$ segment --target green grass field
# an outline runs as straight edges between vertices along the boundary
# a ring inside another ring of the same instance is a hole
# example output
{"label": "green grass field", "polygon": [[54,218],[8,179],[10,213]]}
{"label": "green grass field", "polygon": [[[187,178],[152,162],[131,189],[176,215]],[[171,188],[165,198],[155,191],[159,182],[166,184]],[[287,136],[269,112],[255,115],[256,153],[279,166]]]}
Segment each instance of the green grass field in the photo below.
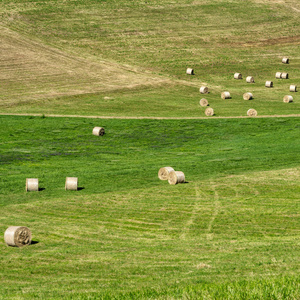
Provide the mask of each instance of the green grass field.
{"label": "green grass field", "polygon": [[[0,221],[1,233],[13,225],[27,226],[32,230],[33,244],[22,248],[7,247],[3,239],[0,245],[0,299],[300,299],[299,197],[300,187],[300,99],[299,92],[289,93],[289,85],[296,84],[300,89],[299,22],[300,5],[298,0],[282,1],[261,0],[241,1],[235,0],[131,1],[127,0],[19,1],[4,0],[0,4]],[[185,173],[187,183],[173,186],[157,178],[158,169],[168,165]],[[66,176],[78,177],[80,190],[64,191]],[[40,192],[25,192],[25,179],[39,178]],[[199,101],[204,96],[215,111],[215,117],[206,118]],[[102,137],[92,136],[93,126],[103,126],[107,133]],[[243,118],[249,108],[254,108],[262,118]],[[289,79],[274,79],[277,71],[289,73]],[[253,92],[254,99],[246,102],[242,97],[244,92]],[[220,93],[229,90],[233,98],[222,101]],[[202,85],[209,86],[209,94],[201,95],[198,88]],[[293,94],[293,103],[283,103],[283,95]],[[249,84],[244,80],[249,74],[255,77],[255,84]],[[195,76],[185,75],[186,67],[194,68]],[[233,80],[235,71],[243,74],[243,80]],[[275,86],[269,89],[264,86],[266,80],[272,80]],[[280,63],[283,56],[290,57],[290,64]],[[16,116],[3,114],[40,114],[40,116]],[[65,117],[48,117],[51,113]],[[79,118],[65,116],[76,114]]]}

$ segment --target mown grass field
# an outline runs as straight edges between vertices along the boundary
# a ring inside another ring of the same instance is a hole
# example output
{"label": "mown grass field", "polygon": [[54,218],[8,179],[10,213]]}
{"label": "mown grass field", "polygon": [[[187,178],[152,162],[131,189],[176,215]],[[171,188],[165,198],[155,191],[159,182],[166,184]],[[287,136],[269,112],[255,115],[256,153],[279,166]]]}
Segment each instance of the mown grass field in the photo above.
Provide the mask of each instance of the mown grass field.
{"label": "mown grass field", "polygon": [[[300,299],[299,257],[300,125],[300,92],[293,93],[294,103],[285,104],[282,100],[291,83],[300,86],[299,23],[300,4],[297,0],[284,1],[236,0],[174,1],[82,0],[66,1],[17,1],[5,0],[0,3],[0,113],[40,114],[44,116],[0,116],[0,228],[3,233],[10,225],[23,225],[31,228],[34,244],[23,248],[11,248],[0,242],[0,299],[58,298],[74,299]],[[157,178],[159,168],[169,165],[185,173],[187,184],[172,186]],[[127,119],[53,118],[48,114],[91,116],[177,118],[172,120]],[[215,118],[190,120],[206,116],[198,101],[204,96],[215,111]],[[66,176],[78,176],[80,190],[73,192],[64,190]],[[25,193],[25,178],[39,178],[40,192]],[[249,108],[257,109],[258,115],[272,117],[224,119],[218,117],[244,117]],[[104,137],[94,137],[92,133],[93,126],[103,126],[106,130]],[[289,72],[289,79],[275,79],[276,71]],[[222,100],[220,95],[223,90],[229,90],[233,99]],[[208,85],[210,93],[203,96],[198,92],[201,85]],[[241,96],[246,92],[252,92],[255,99],[245,102]],[[244,79],[249,75],[255,76],[255,84],[247,84]],[[270,89],[264,87],[265,80],[272,80],[275,86]],[[186,67],[194,68],[195,76],[185,75]],[[243,80],[233,80],[234,72],[243,73]],[[290,57],[290,65],[281,64],[282,56]],[[294,117],[273,117],[287,114]]]}

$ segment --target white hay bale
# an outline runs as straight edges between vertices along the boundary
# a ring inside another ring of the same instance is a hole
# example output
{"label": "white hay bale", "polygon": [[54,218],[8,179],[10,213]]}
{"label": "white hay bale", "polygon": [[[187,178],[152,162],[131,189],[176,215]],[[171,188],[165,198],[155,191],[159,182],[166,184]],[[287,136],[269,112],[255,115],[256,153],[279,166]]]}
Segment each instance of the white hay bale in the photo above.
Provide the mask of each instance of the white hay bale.
{"label": "white hay bale", "polygon": [[207,94],[208,92],[208,87],[204,86],[201,86],[199,90],[201,94]]}
{"label": "white hay bale", "polygon": [[205,111],[205,115],[208,116],[213,116],[214,115],[214,111],[213,108],[207,108]]}
{"label": "white hay bale", "polygon": [[243,94],[243,99],[245,100],[249,100],[253,99],[253,94],[249,92]]}
{"label": "white hay bale", "polygon": [[246,82],[249,83],[254,83],[254,77],[250,76],[247,76],[246,78]]}
{"label": "white hay bale", "polygon": [[273,87],[273,82],[271,81],[266,81],[265,86],[266,87],[270,88]]}
{"label": "white hay bale", "polygon": [[173,171],[175,170],[171,167],[162,167],[164,168],[160,168],[158,172],[158,178],[161,180],[167,180],[169,179],[169,175],[171,171]]}
{"label": "white hay bale", "polygon": [[221,98],[224,99],[230,99],[231,98],[230,93],[231,92],[225,91],[221,93]]}
{"label": "white hay bale", "polygon": [[289,87],[290,92],[297,92],[297,86],[295,85],[290,85],[290,89]]}
{"label": "white hay bale", "polygon": [[275,77],[275,78],[280,79],[282,75],[282,72],[276,72]]}
{"label": "white hay bale", "polygon": [[199,102],[200,106],[202,106],[203,107],[208,106],[208,100],[204,98],[202,98]]}
{"label": "white hay bale", "polygon": [[235,73],[234,75],[234,79],[242,79],[242,74],[240,73]]}
{"label": "white hay bale", "polygon": [[168,180],[169,184],[174,185],[175,185],[179,183],[184,183],[185,181],[185,176],[183,172],[179,171],[171,171],[169,175],[169,179]]}
{"label": "white hay bale", "polygon": [[39,187],[38,178],[26,178],[26,192],[31,191],[39,191]]}
{"label": "white hay bale", "polygon": [[257,116],[257,111],[254,109],[250,109],[247,111],[247,115],[253,117],[253,116]]}
{"label": "white hay bale", "polygon": [[194,75],[194,70],[191,68],[187,68],[186,73],[186,74],[190,75]]}
{"label": "white hay bale", "polygon": [[66,177],[65,188],[65,190],[77,190],[78,188],[78,178],[76,177]]}
{"label": "white hay bale", "polygon": [[22,226],[9,226],[11,227],[7,228],[4,234],[4,239],[7,245],[10,246],[16,247],[20,247],[31,244],[31,234],[30,230],[26,227]]}
{"label": "white hay bale", "polygon": [[285,73],[285,72],[281,74],[281,78],[284,79],[288,79],[288,73]]}
{"label": "white hay bale", "polygon": [[102,127],[94,127],[92,132],[93,134],[94,135],[99,136],[103,136],[105,132],[105,129]]}
{"label": "white hay bale", "polygon": [[290,95],[285,95],[283,99],[284,104],[285,103],[288,103],[293,102],[293,97]]}
{"label": "white hay bale", "polygon": [[282,63],[287,64],[289,64],[289,58],[284,57],[283,59],[282,57]]}

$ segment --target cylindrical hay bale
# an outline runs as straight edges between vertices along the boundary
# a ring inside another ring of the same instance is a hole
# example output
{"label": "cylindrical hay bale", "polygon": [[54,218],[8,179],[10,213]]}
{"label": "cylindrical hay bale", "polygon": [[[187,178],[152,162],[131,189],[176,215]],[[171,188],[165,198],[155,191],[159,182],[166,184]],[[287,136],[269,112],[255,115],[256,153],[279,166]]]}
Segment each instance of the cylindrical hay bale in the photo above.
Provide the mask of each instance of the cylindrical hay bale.
{"label": "cylindrical hay bale", "polygon": [[16,247],[20,247],[31,244],[31,234],[30,230],[26,227],[22,226],[9,226],[11,227],[7,228],[4,234],[4,239],[7,245],[10,246]]}
{"label": "cylindrical hay bale", "polygon": [[93,130],[93,135],[99,136],[103,136],[105,132],[105,129],[102,127],[94,127]]}
{"label": "cylindrical hay bale", "polygon": [[242,74],[240,73],[235,73],[234,75],[234,79],[242,79]]}
{"label": "cylindrical hay bale", "polygon": [[243,99],[245,100],[249,100],[253,99],[253,94],[249,92],[243,94]]}
{"label": "cylindrical hay bale", "polygon": [[186,73],[186,74],[190,75],[194,75],[194,70],[191,68],[187,68]]}
{"label": "cylindrical hay bale", "polygon": [[31,191],[39,191],[39,187],[38,180],[37,178],[26,178],[26,192]]}
{"label": "cylindrical hay bale", "polygon": [[288,73],[282,73],[281,76],[282,79],[288,79]]}
{"label": "cylindrical hay bale", "polygon": [[265,86],[266,87],[270,87],[268,88],[273,87],[273,82],[271,81],[266,81]]}
{"label": "cylindrical hay bale", "polygon": [[171,167],[162,167],[164,168],[160,168],[158,172],[158,178],[161,180],[167,180],[169,179],[169,175],[171,171],[173,171],[175,170]]}
{"label": "cylindrical hay bale", "polygon": [[206,94],[208,93],[208,87],[204,86],[201,86],[199,91],[201,92],[199,93]]}
{"label": "cylindrical hay bale", "polygon": [[76,177],[66,177],[65,188],[65,190],[77,190],[78,188],[78,178]]}
{"label": "cylindrical hay bale", "polygon": [[214,110],[211,108],[207,108],[205,111],[205,115],[208,116],[213,116],[214,114]]}
{"label": "cylindrical hay bale", "polygon": [[296,92],[297,90],[297,86],[295,85],[290,85],[290,90],[289,88],[290,92]]}
{"label": "cylindrical hay bale", "polygon": [[175,185],[179,183],[184,183],[185,181],[185,176],[183,172],[179,171],[171,171],[169,177],[168,181],[170,185]]}
{"label": "cylindrical hay bale", "polygon": [[204,98],[202,98],[199,102],[202,107],[208,106],[208,100]]}
{"label": "cylindrical hay bale", "polygon": [[275,77],[275,78],[280,79],[282,75],[282,72],[276,72]]}
{"label": "cylindrical hay bale", "polygon": [[224,99],[230,99],[231,98],[230,93],[231,92],[226,91],[221,93],[221,98]]}
{"label": "cylindrical hay bale", "polygon": [[288,103],[293,102],[293,97],[290,95],[285,95],[283,99],[284,104],[285,103]]}
{"label": "cylindrical hay bale", "polygon": [[252,76],[248,76],[246,79],[246,82],[249,83],[254,83],[254,78]]}
{"label": "cylindrical hay bale", "polygon": [[289,58],[284,57],[282,60],[282,63],[289,64]]}
{"label": "cylindrical hay bale", "polygon": [[257,116],[257,111],[254,109],[250,109],[247,111],[247,115],[253,117],[253,116]]}

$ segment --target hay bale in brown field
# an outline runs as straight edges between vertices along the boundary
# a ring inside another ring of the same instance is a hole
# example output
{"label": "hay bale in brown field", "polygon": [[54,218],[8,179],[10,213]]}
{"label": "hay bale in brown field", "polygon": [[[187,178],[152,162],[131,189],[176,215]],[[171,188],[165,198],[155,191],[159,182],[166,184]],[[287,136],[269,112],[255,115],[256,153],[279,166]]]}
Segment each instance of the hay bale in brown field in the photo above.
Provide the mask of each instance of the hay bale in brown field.
{"label": "hay bale in brown field", "polygon": [[285,103],[288,103],[293,102],[293,97],[290,95],[285,95],[283,99],[284,104]]}
{"label": "hay bale in brown field", "polygon": [[77,190],[78,188],[78,178],[76,177],[66,177],[65,188],[65,190]]}
{"label": "hay bale in brown field", "polygon": [[275,77],[275,78],[280,79],[282,75],[282,72],[276,72]]}
{"label": "hay bale in brown field", "polygon": [[211,108],[207,108],[205,111],[205,115],[208,116],[213,116],[214,114],[214,110]]}
{"label": "hay bale in brown field", "polygon": [[289,87],[290,92],[297,92],[297,86],[295,85],[290,85],[290,89]]}
{"label": "hay bale in brown field", "polygon": [[271,81],[266,81],[265,86],[266,87],[270,88],[273,87],[273,82]]}
{"label": "hay bale in brown field", "polygon": [[234,75],[234,79],[242,79],[242,74],[240,73],[235,73]]}
{"label": "hay bale in brown field", "polygon": [[9,226],[11,227],[7,228],[4,234],[4,239],[7,245],[10,246],[16,247],[20,247],[31,244],[31,234],[30,230],[26,227],[22,226]]}
{"label": "hay bale in brown field", "polygon": [[175,170],[171,167],[162,167],[164,168],[160,168],[158,172],[158,178],[161,180],[167,180],[169,179],[169,175],[171,171],[173,171]]}
{"label": "hay bale in brown field", "polygon": [[105,129],[102,127],[94,127],[92,132],[93,134],[94,135],[99,136],[103,136],[105,132]]}
{"label": "hay bale in brown field", "polygon": [[289,58],[284,57],[283,59],[282,57],[282,63],[287,64],[289,64]]}
{"label": "hay bale in brown field", "polygon": [[39,187],[38,178],[26,178],[26,192],[31,191],[39,191]]}
{"label": "hay bale in brown field", "polygon": [[194,75],[194,70],[191,68],[187,68],[186,73],[186,74],[190,75]]}
{"label": "hay bale in brown field", "polygon": [[230,93],[231,92],[225,91],[221,93],[221,98],[224,99],[230,99],[231,98]]}
{"label": "hay bale in brown field", "polygon": [[183,172],[179,171],[171,171],[169,177],[168,181],[170,185],[175,185],[179,183],[184,183],[185,181],[185,176]]}
{"label": "hay bale in brown field", "polygon": [[288,79],[288,73],[282,73],[281,76],[282,79]]}
{"label": "hay bale in brown field", "polygon": [[199,104],[203,107],[208,106],[208,100],[204,98],[202,98],[199,102]]}
{"label": "hay bale in brown field", "polygon": [[250,76],[247,76],[246,81],[248,83],[254,83],[254,77]]}
{"label": "hay bale in brown field", "polygon": [[257,111],[254,109],[250,109],[247,111],[247,115],[251,117],[256,116],[257,116]]}
{"label": "hay bale in brown field", "polygon": [[243,94],[243,99],[245,100],[249,100],[253,99],[253,94],[249,92]]}
{"label": "hay bale in brown field", "polygon": [[201,86],[199,90],[201,94],[207,94],[208,92],[208,87],[204,86]]}

